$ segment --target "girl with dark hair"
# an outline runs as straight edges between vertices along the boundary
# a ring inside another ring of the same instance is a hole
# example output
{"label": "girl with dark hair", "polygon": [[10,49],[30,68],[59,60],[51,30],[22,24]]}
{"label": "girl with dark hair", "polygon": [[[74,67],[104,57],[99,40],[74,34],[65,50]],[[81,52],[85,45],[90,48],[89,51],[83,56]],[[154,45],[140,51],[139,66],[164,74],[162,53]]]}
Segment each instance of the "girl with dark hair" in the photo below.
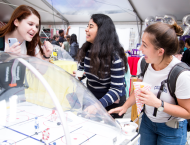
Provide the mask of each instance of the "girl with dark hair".
{"label": "girl with dark hair", "polygon": [[[85,74],[87,78],[87,87],[101,103],[105,108],[108,111],[113,108],[123,105],[126,100],[125,81],[124,74],[128,71],[127,62],[127,58],[125,55],[124,50],[120,44],[116,31],[115,27],[111,18],[106,15],[102,14],[93,14],[90,20],[86,29],[86,43],[84,43],[78,54],[78,60],[80,64],[79,66],[79,70],[84,70]],[[93,112],[93,106],[86,108],[86,111],[90,113]],[[114,118],[120,118],[123,116],[118,116],[116,113],[111,116]]]}
{"label": "girl with dark hair", "polygon": [[185,47],[188,49],[190,49],[190,38],[187,38],[185,41]]}
{"label": "girl with dark hair", "polygon": [[180,48],[179,54],[182,54],[183,56],[185,44],[183,40],[180,40],[179,43],[179,50]]}
{"label": "girl with dark hair", "polygon": [[[181,62],[173,56],[178,50],[178,39],[176,33],[184,34],[182,30],[177,24],[173,25],[170,25],[162,23],[156,23],[147,27],[144,32],[142,39],[142,44],[140,49],[145,56],[143,57],[148,65],[147,69],[143,77],[139,77],[138,80],[140,82],[144,82],[152,85],[151,90],[147,91],[143,89],[140,89],[141,93],[138,93],[137,99],[139,99],[141,103],[145,104],[145,110],[143,115],[141,124],[139,132],[141,135],[140,145],[186,145],[187,129],[187,121],[190,117],[190,88],[189,90],[190,82],[190,71],[183,71],[178,77],[176,84],[175,94],[177,99],[178,105],[176,105],[174,98],[171,96],[167,85],[165,85],[161,94],[160,99],[157,98],[157,95],[163,80],[166,80],[171,69],[175,65]],[[118,113],[120,115],[126,112],[129,107],[136,103],[134,93],[133,93],[122,107],[116,108],[110,111],[109,113]],[[141,68],[140,66],[142,58],[138,62],[137,74],[141,74]],[[153,115],[155,108],[158,108],[157,115]]]}
{"label": "girl with dark hair", "polygon": [[187,48],[184,52],[183,56],[181,60],[183,62],[190,66],[190,38],[187,38],[185,41],[185,47]]}
{"label": "girl with dark hair", "polygon": [[174,56],[181,61],[182,56],[184,52],[184,48],[185,44],[183,40],[180,40],[179,43],[179,50],[178,51]]}
{"label": "girl with dark hair", "polygon": [[[42,50],[41,45],[39,33],[41,26],[41,19],[39,14],[36,10],[29,6],[23,5],[21,5],[15,9],[7,25],[3,26],[0,30],[0,36],[3,41],[2,40],[2,45],[1,50],[7,52],[11,52],[19,54],[26,54],[31,56],[35,56],[42,59],[49,61],[50,56],[53,49],[53,46],[47,41],[44,42],[44,47]],[[16,39],[20,42],[17,42],[10,47],[9,48],[8,42],[8,38],[18,38]]]}
{"label": "girl with dark hair", "polygon": [[59,36],[57,34],[53,36],[53,38],[54,40],[50,43],[54,45],[61,46],[59,43]]}
{"label": "girl with dark hair", "polygon": [[75,61],[76,59],[77,54],[79,47],[79,45],[77,41],[77,36],[74,34],[72,34],[70,38],[70,52],[69,52],[71,56]]}

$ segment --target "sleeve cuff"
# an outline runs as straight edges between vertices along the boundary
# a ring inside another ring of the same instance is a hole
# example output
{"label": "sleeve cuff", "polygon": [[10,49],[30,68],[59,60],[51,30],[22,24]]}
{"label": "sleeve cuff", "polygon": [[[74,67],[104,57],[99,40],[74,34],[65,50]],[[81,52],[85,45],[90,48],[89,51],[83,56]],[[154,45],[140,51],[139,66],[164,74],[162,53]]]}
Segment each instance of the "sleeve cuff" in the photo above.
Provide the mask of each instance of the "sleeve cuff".
{"label": "sleeve cuff", "polygon": [[108,104],[105,99],[102,98],[100,99],[99,100],[104,107],[105,109],[108,105]]}

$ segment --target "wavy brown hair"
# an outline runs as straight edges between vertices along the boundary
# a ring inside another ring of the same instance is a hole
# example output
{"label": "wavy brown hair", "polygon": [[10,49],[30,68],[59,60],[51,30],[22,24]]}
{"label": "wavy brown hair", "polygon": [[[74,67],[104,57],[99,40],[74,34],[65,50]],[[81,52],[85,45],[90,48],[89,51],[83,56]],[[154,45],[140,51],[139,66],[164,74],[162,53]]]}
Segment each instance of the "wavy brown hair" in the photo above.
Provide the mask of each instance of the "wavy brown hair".
{"label": "wavy brown hair", "polygon": [[79,51],[77,60],[80,62],[82,62],[84,60],[86,53],[89,49],[91,50],[89,58],[91,58],[90,65],[93,66],[90,70],[91,73],[99,77],[100,78],[104,78],[105,76],[105,72],[106,72],[110,73],[111,63],[112,65],[112,60],[115,60],[117,55],[119,57],[123,60],[123,64],[121,65],[125,66],[125,70],[127,73],[128,69],[127,62],[127,58],[125,55],[124,49],[122,47],[119,42],[118,35],[117,35],[115,27],[111,18],[106,15],[102,14],[93,14],[91,17],[91,18],[95,24],[96,23],[98,27],[97,35],[95,39],[93,44],[92,44],[89,42],[85,42]]}
{"label": "wavy brown hair", "polygon": [[39,32],[41,28],[41,18],[39,14],[36,10],[29,6],[25,5],[20,5],[22,6],[17,7],[14,11],[9,21],[6,25],[1,28],[0,29],[0,37],[2,37],[9,33],[13,32],[16,28],[15,24],[14,26],[14,22],[17,18],[20,23],[23,19],[25,19],[29,16],[33,14],[37,16],[39,19],[39,30],[33,38],[32,41],[28,42],[27,43],[27,55],[34,56],[35,56],[35,47],[38,45],[40,49],[41,54],[45,54],[43,52],[43,48],[42,50],[41,45],[40,39]]}

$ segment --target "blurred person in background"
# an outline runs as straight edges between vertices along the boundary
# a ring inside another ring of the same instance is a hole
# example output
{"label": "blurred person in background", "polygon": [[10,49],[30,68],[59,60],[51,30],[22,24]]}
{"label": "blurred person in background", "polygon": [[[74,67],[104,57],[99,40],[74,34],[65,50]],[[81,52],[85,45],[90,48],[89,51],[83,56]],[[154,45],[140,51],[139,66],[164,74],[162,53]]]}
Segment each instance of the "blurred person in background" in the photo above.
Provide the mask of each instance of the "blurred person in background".
{"label": "blurred person in background", "polygon": [[174,56],[181,61],[183,53],[184,53],[184,50],[185,44],[183,40],[180,40],[179,43],[179,50],[178,51]]}
{"label": "blurred person in background", "polygon": [[186,46],[187,50],[185,50],[182,58],[181,61],[186,63],[186,64],[190,66],[190,38],[187,38],[185,41],[185,48]]}
{"label": "blurred person in background", "polygon": [[79,47],[79,45],[77,41],[77,36],[74,34],[72,34],[70,38],[70,52],[69,53],[74,60],[76,61],[76,58]]}
{"label": "blurred person in background", "polygon": [[69,54],[70,46],[70,37],[72,36],[68,35],[67,34],[66,39],[68,41],[64,41],[63,43],[63,47]]}
{"label": "blurred person in background", "polygon": [[56,45],[61,46],[59,43],[59,36],[58,35],[54,35],[53,37],[53,41],[50,43]]}
{"label": "blurred person in background", "polygon": [[65,36],[69,35],[68,34],[69,32],[69,29],[72,27],[68,26],[67,30],[66,35],[64,35],[64,30],[59,30],[59,36],[60,34],[59,38],[59,42],[64,43],[62,42],[66,41]]}
{"label": "blurred person in background", "polygon": [[51,44],[53,40],[52,38],[48,38],[49,39],[46,39],[47,42],[48,40]]}
{"label": "blurred person in background", "polygon": [[183,55],[183,54],[185,50],[184,51],[185,44],[183,40],[180,40],[179,42],[179,46],[180,52],[179,53]]}

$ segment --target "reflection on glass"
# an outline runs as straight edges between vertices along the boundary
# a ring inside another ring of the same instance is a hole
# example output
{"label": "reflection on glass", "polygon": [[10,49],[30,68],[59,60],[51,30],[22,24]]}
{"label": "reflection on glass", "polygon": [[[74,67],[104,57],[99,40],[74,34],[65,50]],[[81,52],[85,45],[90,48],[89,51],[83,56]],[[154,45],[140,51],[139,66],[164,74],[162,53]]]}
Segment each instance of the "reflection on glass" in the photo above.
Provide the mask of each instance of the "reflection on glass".
{"label": "reflection on glass", "polygon": [[[65,136],[60,118],[60,115],[57,109],[57,105],[55,106],[50,95],[40,80],[38,76],[25,65],[19,61],[17,62],[21,58],[29,63],[37,70],[50,86],[55,94],[58,101],[62,109],[60,112],[66,116],[66,122],[69,129],[70,137],[72,145],[76,145],[84,143],[87,141],[91,144],[113,144],[115,141],[118,145],[126,139],[126,134],[121,130],[119,125],[117,124],[93,95],[81,82],[77,80],[71,75],[62,69],[52,64],[35,57],[30,57],[23,55],[17,55],[9,53],[0,52],[0,69],[1,73],[0,82],[1,89],[0,90],[0,102],[1,106],[0,115],[0,145],[6,142],[10,144],[26,145],[31,145],[43,143],[50,144],[56,143],[57,144],[65,144]],[[11,77],[15,75],[15,78]]]}

